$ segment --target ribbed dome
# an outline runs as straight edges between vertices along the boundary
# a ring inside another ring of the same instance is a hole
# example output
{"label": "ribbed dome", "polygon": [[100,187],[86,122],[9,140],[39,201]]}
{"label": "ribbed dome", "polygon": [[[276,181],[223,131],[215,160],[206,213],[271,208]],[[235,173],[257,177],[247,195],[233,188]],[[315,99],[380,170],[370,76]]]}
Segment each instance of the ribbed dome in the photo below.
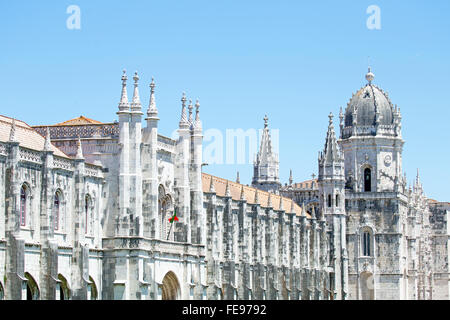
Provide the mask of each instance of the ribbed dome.
{"label": "ribbed dome", "polygon": [[353,125],[353,113],[356,108],[356,118],[358,126],[368,126],[375,125],[376,115],[376,111],[378,111],[380,116],[380,125],[389,125],[393,124],[393,114],[392,105],[387,95],[379,88],[371,83],[374,77],[369,68],[369,72],[366,76],[366,78],[369,82],[366,86],[360,89],[351,99],[346,109],[345,116],[345,126],[348,127]]}

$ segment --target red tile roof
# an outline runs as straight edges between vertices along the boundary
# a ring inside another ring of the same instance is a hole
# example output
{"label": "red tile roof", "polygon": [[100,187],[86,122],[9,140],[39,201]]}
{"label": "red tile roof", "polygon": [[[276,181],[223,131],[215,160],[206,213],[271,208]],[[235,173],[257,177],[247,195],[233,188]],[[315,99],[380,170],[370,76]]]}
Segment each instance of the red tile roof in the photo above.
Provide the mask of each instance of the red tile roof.
{"label": "red tile roof", "polygon": [[[240,200],[242,188],[243,186],[245,198],[249,204],[255,204],[255,194],[257,189],[252,187],[247,186],[228,180],[211,175],[206,173],[202,173],[202,184],[203,192],[209,192],[211,183],[212,181],[214,184],[214,188],[217,195],[222,197],[225,196],[227,182],[228,182],[231,196],[233,200]],[[280,210],[280,203],[283,202],[283,210],[290,213],[293,200],[271,193],[272,208],[275,210]],[[268,207],[269,193],[258,189],[258,203],[263,207]],[[302,208],[294,202],[294,211],[299,217],[302,213]],[[311,217],[309,213],[307,213],[307,218]]]}
{"label": "red tile roof", "polygon": [[[22,147],[38,151],[42,151],[44,147],[45,142],[45,138],[30,126],[24,122],[16,119],[15,121],[16,129],[16,137],[19,144]],[[8,117],[0,115],[0,142],[8,142],[10,135],[12,123],[12,119]],[[54,155],[66,158],[70,158],[66,154],[59,149],[53,145],[51,145]]]}

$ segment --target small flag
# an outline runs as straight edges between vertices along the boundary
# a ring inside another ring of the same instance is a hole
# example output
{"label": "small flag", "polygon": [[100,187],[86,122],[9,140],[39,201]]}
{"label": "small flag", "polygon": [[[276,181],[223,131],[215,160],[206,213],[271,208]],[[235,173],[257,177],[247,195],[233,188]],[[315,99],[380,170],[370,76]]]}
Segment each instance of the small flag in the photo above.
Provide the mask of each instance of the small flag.
{"label": "small flag", "polygon": [[174,215],[170,218],[168,219],[170,223],[173,223],[175,221],[179,221],[178,217],[176,216],[176,212],[174,209]]}

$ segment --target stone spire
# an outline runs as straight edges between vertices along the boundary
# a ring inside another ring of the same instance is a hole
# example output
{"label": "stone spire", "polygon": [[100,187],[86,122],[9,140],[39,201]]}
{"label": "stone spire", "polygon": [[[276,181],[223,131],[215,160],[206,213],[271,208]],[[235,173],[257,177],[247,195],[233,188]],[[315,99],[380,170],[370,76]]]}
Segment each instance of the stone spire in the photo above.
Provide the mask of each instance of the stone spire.
{"label": "stone spire", "polygon": [[317,219],[315,212],[315,209],[313,205],[311,208],[311,218],[313,219]]}
{"label": "stone spire", "polygon": [[269,207],[273,207],[272,203],[271,194],[272,193],[269,193],[268,198],[267,206]]}
{"label": "stone spire", "polygon": [[119,111],[129,111],[129,104],[128,100],[126,84],[127,80],[126,70],[124,68],[122,78],[121,77],[122,82],[122,89],[121,96],[119,104]]}
{"label": "stone spire", "polygon": [[46,129],[46,136],[45,138],[44,149],[42,150],[47,151],[52,151],[51,144],[50,134],[50,130],[48,126]]}
{"label": "stone spire", "polygon": [[236,183],[237,183],[241,184],[240,183],[239,171],[237,171]]}
{"label": "stone spire", "polygon": [[133,76],[134,84],[134,89],[131,107],[131,111],[137,111],[137,112],[141,111],[142,108],[140,99],[139,94],[138,84],[139,78],[137,71],[136,70],[134,77]]}
{"label": "stone spire", "polygon": [[188,108],[189,112],[189,116],[188,121],[190,125],[193,125],[193,108],[192,101],[190,98]]}
{"label": "stone spire", "polygon": [[14,117],[12,120],[11,127],[10,131],[9,142],[18,142],[18,140],[16,136],[16,123]]}
{"label": "stone spire", "polygon": [[245,195],[244,189],[244,185],[241,186],[241,191],[240,200],[246,200]]}
{"label": "stone spire", "polygon": [[149,118],[157,118],[158,112],[156,105],[154,91],[155,93],[155,84],[154,79],[152,76],[152,81],[149,86],[150,86],[151,90],[150,97],[149,106],[147,112],[148,119]]}
{"label": "stone spire", "polygon": [[283,201],[283,197],[280,196],[280,202],[279,209],[280,211],[284,211]]}
{"label": "stone spire", "polygon": [[341,158],[338,147],[333,124],[333,115],[330,111],[329,118],[329,123],[326,140],[324,149],[323,153],[320,154],[320,161],[328,163],[331,163],[336,160]]}
{"label": "stone spire", "polygon": [[186,96],[184,92],[183,93],[181,100],[182,104],[181,118],[179,124],[179,128],[188,128],[189,126],[189,125],[186,112]]}
{"label": "stone spire", "polygon": [[256,189],[255,192],[254,202],[255,204],[259,204],[258,189]]}
{"label": "stone spire", "polygon": [[211,176],[210,186],[209,191],[211,193],[215,193],[214,183],[213,181],[213,177]]}
{"label": "stone spire", "polygon": [[80,137],[79,137],[77,141],[77,152],[75,158],[75,159],[80,160],[84,160],[84,158],[82,148]]}
{"label": "stone spire", "polygon": [[194,129],[201,131],[202,129],[202,123],[200,119],[199,110],[200,106],[199,101],[197,98],[195,106],[196,110],[195,120],[194,125]]}
{"label": "stone spire", "polygon": [[293,183],[293,178],[292,169],[290,169],[289,184],[290,185],[294,184]]}
{"label": "stone spire", "polygon": [[302,216],[305,216],[306,218],[306,211],[305,204],[303,201],[302,206]]}
{"label": "stone spire", "polygon": [[225,197],[231,197],[230,187],[229,185],[229,181],[227,180],[225,193]]}
{"label": "stone spire", "polygon": [[254,163],[254,172],[252,182],[252,186],[269,192],[278,193],[279,188],[281,185],[279,181],[279,168],[278,155],[272,151],[272,144],[270,134],[268,126],[268,119],[267,114],[264,118],[264,128],[262,134],[260,148],[257,154],[256,159]]}

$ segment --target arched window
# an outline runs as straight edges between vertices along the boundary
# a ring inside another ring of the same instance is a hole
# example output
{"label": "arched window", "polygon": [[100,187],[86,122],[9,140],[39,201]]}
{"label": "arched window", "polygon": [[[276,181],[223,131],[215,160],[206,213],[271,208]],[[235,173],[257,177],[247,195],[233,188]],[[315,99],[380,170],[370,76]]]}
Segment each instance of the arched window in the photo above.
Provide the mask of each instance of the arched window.
{"label": "arched window", "polygon": [[21,226],[25,226],[26,224],[27,204],[27,195],[28,191],[26,185],[23,185],[21,189],[20,196],[20,210],[19,214],[20,224]]}
{"label": "arched window", "polygon": [[327,205],[328,207],[332,207],[332,201],[331,194],[329,194],[328,197]]}
{"label": "arched window", "polygon": [[26,185],[24,184],[20,190],[20,209],[19,216],[20,224],[21,226],[25,226],[27,222],[28,198],[29,191]]}
{"label": "arched window", "polygon": [[363,232],[362,247],[362,252],[363,256],[371,256],[372,252],[371,247],[371,234],[369,231],[365,231]]}
{"label": "arched window", "polygon": [[370,168],[366,168],[364,171],[364,191],[367,192],[371,192],[371,172]]}
{"label": "arched window", "polygon": [[60,209],[60,195],[58,191],[55,194],[53,207],[54,215],[53,213],[54,221],[54,230],[59,230]]}
{"label": "arched window", "polygon": [[92,199],[90,195],[88,193],[85,197],[85,209],[84,207],[85,215],[85,233],[87,234],[91,234],[92,232],[92,219],[93,221],[92,212]]}

